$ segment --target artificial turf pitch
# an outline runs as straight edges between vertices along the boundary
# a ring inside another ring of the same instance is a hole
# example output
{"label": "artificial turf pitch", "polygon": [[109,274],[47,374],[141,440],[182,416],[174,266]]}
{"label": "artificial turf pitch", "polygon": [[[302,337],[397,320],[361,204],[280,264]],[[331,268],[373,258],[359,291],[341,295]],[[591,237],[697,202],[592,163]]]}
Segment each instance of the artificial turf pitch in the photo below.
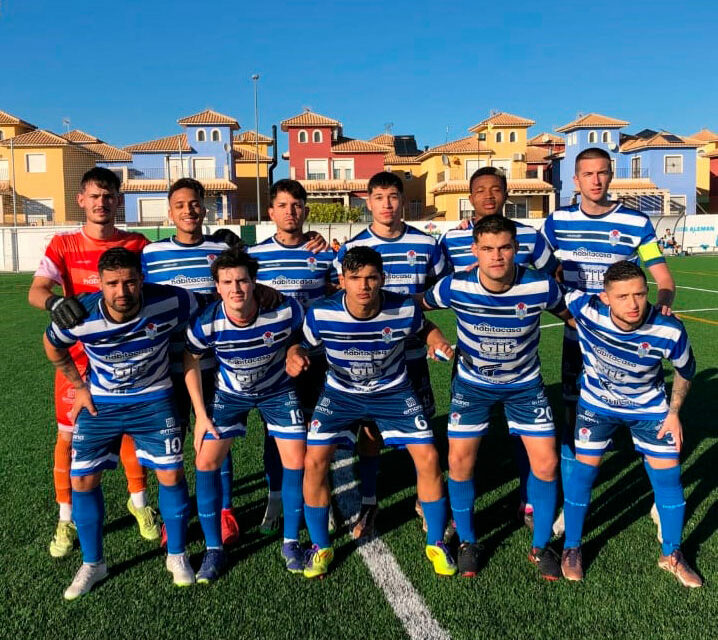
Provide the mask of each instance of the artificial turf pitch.
{"label": "artificial turf pitch", "polygon": [[[360,557],[345,530],[335,534],[336,561],[328,578],[311,582],[285,571],[279,553],[280,537],[263,537],[257,529],[265,506],[261,433],[256,415],[251,419],[248,437],[234,444],[234,499],[243,532],[240,544],[229,551],[230,571],[214,585],[174,589],[158,545],[140,539],[125,506],[127,496],[122,472],[105,472],[105,553],[111,577],[80,600],[67,604],[61,597],[82,559],[78,548],[66,559],[52,560],[47,549],[58,517],[52,489],[52,454],[55,438],[52,402],[52,371],[42,352],[40,337],[48,315],[30,308],[26,301],[29,275],[2,275],[0,284],[5,336],[0,380],[3,396],[0,412],[0,638],[293,638],[403,638],[407,634]],[[648,513],[653,498],[644,469],[626,433],[618,437],[616,450],[607,456],[595,488],[584,543],[585,582],[544,582],[526,559],[531,535],[516,522],[517,488],[511,443],[499,418],[482,445],[477,470],[476,522],[487,560],[476,579],[438,579],[423,554],[423,535],[414,512],[414,474],[406,452],[385,450],[381,461],[377,526],[382,538],[435,619],[454,638],[702,638],[718,636],[718,551],[716,491],[718,388],[718,259],[710,257],[669,258],[669,264],[679,286],[675,310],[690,310],[684,317],[698,362],[698,372],[682,413],[685,436],[683,475],[687,504],[683,551],[706,580],[705,589],[687,590],[656,566],[659,548]],[[561,328],[544,328],[541,343],[542,371],[557,421],[561,424],[560,373]],[[438,410],[433,425],[445,465],[450,364],[430,364]],[[188,552],[196,569],[204,546],[196,516],[190,524]],[[434,312],[429,316],[455,338],[451,312]],[[185,449],[188,480],[193,494],[192,450],[189,441]],[[150,500],[156,505],[156,479],[150,479]],[[556,322],[547,314],[544,325]]]}

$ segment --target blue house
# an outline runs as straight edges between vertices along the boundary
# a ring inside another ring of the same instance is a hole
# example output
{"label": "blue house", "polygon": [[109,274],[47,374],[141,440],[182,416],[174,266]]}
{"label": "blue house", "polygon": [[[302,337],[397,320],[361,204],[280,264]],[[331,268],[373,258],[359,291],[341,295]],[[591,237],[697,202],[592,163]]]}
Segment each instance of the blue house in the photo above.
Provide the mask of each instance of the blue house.
{"label": "blue house", "polygon": [[576,199],[577,193],[573,181],[575,158],[583,150],[590,147],[602,148],[610,155],[614,174],[609,193],[611,198],[621,200],[627,205],[653,215],[686,213],[693,214],[696,210],[696,149],[698,145],[671,133],[645,130],[633,135],[624,134],[619,131],[630,123],[625,121],[590,112],[555,130],[565,134],[566,144],[564,152],[555,156],[553,164],[553,183],[559,194],[560,206],[566,206]]}
{"label": "blue house", "polygon": [[237,188],[232,149],[233,132],[240,127],[235,119],[209,109],[178,120],[178,124],[186,129],[183,133],[127,146],[123,150],[131,154],[131,163],[100,163],[120,174],[125,200],[125,220],[128,224],[145,223],[165,223],[167,219],[167,194],[171,183],[182,177],[191,177],[200,181],[206,189],[205,203],[208,211],[208,222],[232,218],[236,207],[236,195]]}

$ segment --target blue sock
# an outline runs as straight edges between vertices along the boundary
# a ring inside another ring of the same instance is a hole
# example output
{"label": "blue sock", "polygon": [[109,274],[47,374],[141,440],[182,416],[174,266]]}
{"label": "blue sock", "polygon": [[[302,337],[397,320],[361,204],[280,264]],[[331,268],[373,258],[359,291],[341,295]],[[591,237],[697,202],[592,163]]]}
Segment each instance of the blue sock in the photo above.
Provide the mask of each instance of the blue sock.
{"label": "blue sock", "polygon": [[185,552],[187,528],[189,517],[189,494],[186,480],[183,476],[179,483],[170,486],[159,483],[159,508],[165,524],[167,535],[167,549],[169,554],[180,554]]}
{"label": "blue sock", "polygon": [[196,494],[199,520],[204,534],[207,549],[222,549],[221,532],[221,487],[220,470],[204,471],[196,470]]}
{"label": "blue sock", "polygon": [[[564,504],[565,530],[565,539],[564,548],[575,548],[581,545],[582,534],[584,521],[590,504],[592,486],[599,472],[599,467],[586,464],[576,460],[572,461],[571,483],[567,483],[566,478],[563,478]],[[536,514],[533,521],[536,522]]]}
{"label": "blue sock", "polygon": [[512,436],[514,447],[514,453],[519,475],[519,483],[520,501],[525,504],[531,502],[528,498],[528,491],[527,486],[530,469],[530,465],[527,453],[521,437],[516,436]]}
{"label": "blue sock", "polygon": [[283,469],[280,456],[276,444],[275,438],[267,434],[265,426],[264,450],[263,457],[266,481],[271,492],[279,492],[282,488],[282,477]]}
{"label": "blue sock", "polygon": [[460,543],[467,542],[472,543],[476,542],[476,537],[474,525],[474,511],[475,489],[473,480],[461,481],[456,481],[449,477],[448,482],[448,490],[451,507]]}
{"label": "blue sock", "polygon": [[438,500],[429,502],[421,501],[422,510],[428,526],[427,537],[427,544],[434,545],[438,542],[443,541],[447,515],[447,501],[445,496]]}
{"label": "blue sock", "polygon": [[233,465],[231,453],[229,449],[221,468],[221,505],[222,509],[230,509],[232,506],[232,492],[233,470]]}
{"label": "blue sock", "polygon": [[662,555],[668,555],[680,547],[685,509],[685,503],[680,475],[681,474],[680,465],[666,469],[654,469],[644,460],[644,465],[647,471],[654,493],[656,505],[659,513],[663,541],[662,546]]}
{"label": "blue sock", "polygon": [[284,520],[284,536],[285,540],[298,540],[299,532],[303,510],[303,469],[297,470],[283,468],[282,497]]}
{"label": "blue sock", "polygon": [[102,530],[104,515],[104,503],[102,490],[99,486],[89,491],[80,491],[72,490],[72,518],[76,526],[84,563],[96,563],[103,560]]}
{"label": "blue sock", "polygon": [[320,548],[329,548],[330,544],[328,527],[329,511],[329,506],[321,507],[312,507],[304,504],[304,514],[311,541]]}
{"label": "blue sock", "polygon": [[360,492],[363,504],[376,504],[376,499],[377,479],[379,464],[379,456],[367,456],[359,455]]}
{"label": "blue sock", "polygon": [[532,546],[541,549],[545,548],[551,537],[553,520],[555,515],[558,491],[558,480],[544,481],[538,478],[531,472],[528,477],[527,487],[529,502],[534,506],[534,526]]}
{"label": "blue sock", "polygon": [[561,474],[563,486],[570,484],[571,478],[571,473],[575,460],[574,425],[566,425],[563,430],[560,454],[561,458],[560,462],[561,468]]}

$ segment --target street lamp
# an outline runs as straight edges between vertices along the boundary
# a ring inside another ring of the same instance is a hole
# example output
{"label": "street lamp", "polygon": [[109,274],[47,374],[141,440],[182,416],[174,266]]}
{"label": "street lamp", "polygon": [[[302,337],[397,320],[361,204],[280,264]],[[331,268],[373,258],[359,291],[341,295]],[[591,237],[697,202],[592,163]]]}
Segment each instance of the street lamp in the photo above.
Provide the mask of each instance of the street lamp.
{"label": "street lamp", "polygon": [[260,192],[259,159],[258,148],[258,86],[259,74],[254,73],[251,77],[254,83],[254,97],[255,119],[255,152],[256,174],[256,191],[257,213],[257,221],[261,223]]}

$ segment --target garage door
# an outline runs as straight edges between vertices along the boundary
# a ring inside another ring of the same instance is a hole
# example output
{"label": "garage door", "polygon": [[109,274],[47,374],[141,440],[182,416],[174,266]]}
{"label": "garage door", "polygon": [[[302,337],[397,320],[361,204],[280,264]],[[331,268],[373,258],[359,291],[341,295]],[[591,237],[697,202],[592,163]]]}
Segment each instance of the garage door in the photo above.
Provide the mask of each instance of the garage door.
{"label": "garage door", "polygon": [[168,204],[166,198],[145,198],[139,200],[139,206],[140,222],[165,222],[168,218]]}

